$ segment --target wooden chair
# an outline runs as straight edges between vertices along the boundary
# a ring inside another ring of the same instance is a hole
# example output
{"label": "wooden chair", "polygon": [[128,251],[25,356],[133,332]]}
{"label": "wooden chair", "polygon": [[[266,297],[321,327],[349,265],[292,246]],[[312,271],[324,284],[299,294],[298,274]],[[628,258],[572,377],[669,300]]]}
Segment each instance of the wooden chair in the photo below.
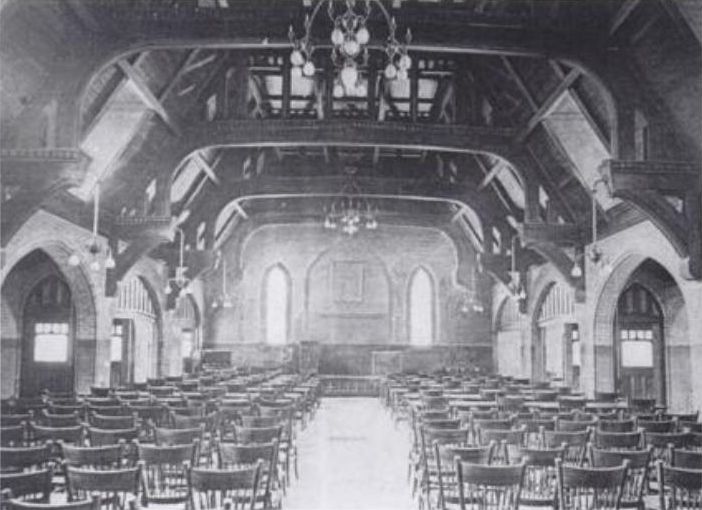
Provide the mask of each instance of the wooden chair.
{"label": "wooden chair", "polygon": [[69,466],[66,467],[67,490],[69,501],[83,500],[95,494],[100,497],[100,508],[107,510],[123,510],[129,508],[135,508],[139,490],[141,466],[137,464],[137,467],[113,470],[99,470],[78,468]]}
{"label": "wooden chair", "polygon": [[596,420],[592,420],[588,421],[584,420],[574,420],[556,419],[556,425],[555,430],[561,432],[580,432],[588,430],[596,425]]}
{"label": "wooden chair", "polygon": [[622,489],[620,508],[633,508],[644,510],[644,492],[648,486],[648,467],[651,456],[651,448],[644,450],[634,451],[608,450],[591,447],[589,451],[590,465],[596,468],[612,468],[622,466],[625,462],[629,465]]}
{"label": "wooden chair", "polygon": [[24,446],[27,442],[26,437],[27,435],[26,430],[27,430],[24,424],[20,424],[20,425],[0,427],[0,444],[4,446]]}
{"label": "wooden chair", "polygon": [[86,468],[99,470],[112,469],[118,469],[124,467],[123,462],[125,453],[124,448],[120,445],[92,446],[87,447],[83,446],[77,446],[66,444],[61,444],[61,448],[64,466]]}
{"label": "wooden chair", "polygon": [[520,503],[520,496],[525,469],[525,464],[506,466],[497,466],[476,464],[455,459],[455,463],[458,483],[459,506],[461,510],[518,510]]}
{"label": "wooden chair", "polygon": [[49,441],[56,442],[60,441],[71,444],[82,444],[84,440],[84,430],[82,425],[66,427],[46,427],[30,423],[29,432],[30,440],[36,444],[43,443]]}
{"label": "wooden chair", "polygon": [[241,444],[262,443],[269,443],[273,441],[280,441],[283,428],[282,426],[266,427],[245,427],[235,426],[234,433],[234,441]]}
{"label": "wooden chair", "polygon": [[16,498],[21,501],[37,503],[45,503],[49,501],[50,496],[52,489],[52,473],[50,469],[42,469],[42,470],[27,472],[2,474],[0,477],[0,490],[5,495],[4,498]]}
{"label": "wooden chair", "polygon": [[188,469],[188,485],[190,498],[191,510],[233,510],[237,508],[249,508],[254,509],[256,503],[259,499],[260,474],[263,462],[259,461],[254,467],[232,470],[225,470],[194,468]]}
{"label": "wooden chair", "polygon": [[637,432],[604,432],[595,430],[593,437],[593,442],[595,447],[600,449],[633,450],[642,449],[644,445],[643,433],[641,431]]}
{"label": "wooden chair", "polygon": [[[512,419],[473,419],[471,424],[474,443],[475,442],[479,444],[484,444],[481,438],[481,430],[485,429],[496,430],[508,430],[512,428],[513,423]],[[490,441],[489,440],[485,442],[485,444]]]}
{"label": "wooden chair", "polygon": [[685,450],[672,447],[670,453],[671,466],[689,469],[702,470],[702,452]]}
{"label": "wooden chair", "polygon": [[163,505],[173,505],[187,502],[189,497],[188,484],[188,470],[198,459],[199,442],[197,439],[191,444],[164,446],[159,446],[137,443],[138,458],[141,465],[142,491],[142,503],[145,507],[152,503]]}
{"label": "wooden chair", "polygon": [[657,476],[661,488],[659,491],[659,500],[660,510],[689,510],[702,508],[702,470],[687,469],[679,467],[666,466],[662,461],[657,461]]}
{"label": "wooden chair", "polygon": [[16,473],[26,471],[34,471],[46,469],[50,467],[51,458],[51,449],[49,444],[44,445],[21,447],[0,447],[0,473]]}
{"label": "wooden chair", "polygon": [[219,469],[238,469],[256,464],[257,462],[262,461],[259,481],[261,504],[266,508],[277,508],[281,501],[277,493],[278,487],[284,490],[285,486],[280,480],[278,462],[278,444],[276,440],[272,442],[247,445],[217,442],[215,449]]}
{"label": "wooden chair", "polygon": [[702,423],[696,422],[691,421],[679,420],[678,423],[679,430],[699,433],[702,432]]}
{"label": "wooden chair", "polygon": [[565,465],[559,458],[556,462],[558,486],[558,510],[605,510],[619,509],[622,492],[626,477],[627,469],[626,463],[621,466],[604,468],[588,468]]}
{"label": "wooden chair", "polygon": [[581,465],[584,458],[589,437],[589,431],[577,432],[544,431],[543,436],[543,443],[546,448],[556,448],[565,443],[567,445],[566,452],[563,462],[567,464]]}
{"label": "wooden chair", "polygon": [[486,446],[466,446],[446,444],[441,444],[435,441],[434,445],[437,468],[436,476],[438,483],[438,501],[436,506],[442,510],[446,510],[461,503],[458,492],[457,474],[455,470],[455,459],[459,459],[464,462],[489,465],[495,445],[496,444],[492,443]]}
{"label": "wooden chair", "polygon": [[543,432],[547,430],[551,431],[555,431],[555,420],[551,418],[538,418],[526,420],[520,423],[525,427],[525,436],[526,446],[533,448],[541,448],[543,445]]}
{"label": "wooden chair", "polygon": [[98,497],[94,497],[89,500],[66,503],[36,503],[28,502],[17,499],[9,499],[2,504],[2,509],[7,508],[7,510],[100,510],[100,502]]}
{"label": "wooden chair", "polygon": [[420,431],[420,456],[410,475],[413,494],[420,489],[420,501],[430,504],[438,495],[439,486],[438,475],[438,459],[436,455],[437,445],[467,446],[469,433],[469,429],[437,429],[421,426]]}
{"label": "wooden chair", "polygon": [[554,505],[557,499],[557,485],[556,460],[565,458],[566,444],[556,448],[520,448],[515,459],[526,466],[520,496],[520,506],[526,506],[546,507]]}

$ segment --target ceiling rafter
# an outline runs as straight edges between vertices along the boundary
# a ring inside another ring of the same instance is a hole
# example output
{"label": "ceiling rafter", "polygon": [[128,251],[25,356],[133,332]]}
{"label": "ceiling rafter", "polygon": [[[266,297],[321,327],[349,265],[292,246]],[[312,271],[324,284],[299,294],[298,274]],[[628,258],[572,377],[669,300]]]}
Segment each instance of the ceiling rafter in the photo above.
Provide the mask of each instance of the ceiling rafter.
{"label": "ceiling rafter", "polygon": [[611,38],[619,29],[624,24],[641,2],[641,0],[625,0],[615,14],[609,26],[608,33]]}
{"label": "ceiling rafter", "polygon": [[166,109],[160,99],[156,97],[150,89],[146,80],[142,75],[140,71],[127,61],[123,59],[117,62],[118,66],[131,81],[135,85],[146,105],[157,113],[157,114],[173,133],[180,137],[181,130],[177,122],[173,117]]}
{"label": "ceiling rafter", "polygon": [[565,76],[558,85],[548,96],[532,115],[516,137],[516,141],[520,143],[524,142],[531,132],[545,119],[556,104],[561,98],[564,92],[570,88],[582,74],[580,69],[572,68]]}

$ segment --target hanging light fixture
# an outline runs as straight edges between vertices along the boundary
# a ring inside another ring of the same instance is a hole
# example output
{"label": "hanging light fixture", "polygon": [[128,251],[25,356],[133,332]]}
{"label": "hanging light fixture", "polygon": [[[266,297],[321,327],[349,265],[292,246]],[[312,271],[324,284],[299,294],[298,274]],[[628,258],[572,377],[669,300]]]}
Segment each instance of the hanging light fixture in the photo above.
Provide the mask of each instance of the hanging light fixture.
{"label": "hanging light fixture", "polygon": [[[92,234],[90,242],[86,245],[87,259],[88,265],[92,271],[99,272],[103,267],[106,269],[115,269],[116,263],[111,248],[107,244],[103,250],[98,233],[100,205],[100,182],[98,181],[95,186],[94,190]],[[68,257],[68,265],[75,267],[80,265],[82,261],[81,253],[75,252]],[[104,250],[105,256],[104,261],[101,261],[101,254]]]}
{"label": "hanging light fixture", "polygon": [[513,296],[520,300],[526,299],[526,291],[521,280],[521,274],[517,269],[517,263],[516,256],[518,235],[513,235],[511,242],[511,265],[509,273],[510,281],[508,286]]}
{"label": "hanging light fixture", "polygon": [[232,299],[227,291],[226,264],[226,259],[220,251],[220,255],[222,263],[222,268],[221,291],[220,296],[212,302],[212,308],[216,309],[221,307],[223,309],[230,309],[234,307]]}
{"label": "hanging light fixture", "polygon": [[346,170],[348,178],[340,193],[341,196],[332,202],[329,207],[325,207],[325,215],[323,223],[324,228],[328,230],[339,230],[345,234],[352,236],[362,229],[373,231],[379,227],[374,208],[369,200],[362,196],[361,190],[354,177],[355,169],[350,168]]}
{"label": "hanging light fixture", "polygon": [[597,218],[597,207],[596,192],[598,184],[604,184],[607,190],[607,181],[603,178],[600,177],[593,182],[591,189],[591,217],[592,243],[587,255],[590,261],[596,266],[606,272],[610,272],[612,268],[608,257],[606,257],[604,253],[598,245]]}
{"label": "hanging light fixture", "polygon": [[404,44],[397,40],[396,33],[397,27],[396,23],[380,0],[318,0],[310,14],[306,15],[304,23],[304,35],[298,39],[292,26],[289,29],[289,38],[293,49],[290,55],[293,75],[311,77],[317,72],[313,57],[315,49],[311,34],[314,24],[323,5],[327,5],[327,13],[333,27],[329,36],[332,44],[331,59],[337,73],[333,87],[333,96],[338,98],[348,95],[361,95],[367,88],[360,79],[359,68],[367,66],[369,57],[368,47],[371,37],[368,22],[374,6],[378,8],[387,26],[387,37],[384,48],[387,57],[384,75],[387,80],[401,79],[406,80],[412,64],[407,48],[411,41],[411,31],[407,30]]}
{"label": "hanging light fixture", "polygon": [[169,278],[164,291],[166,295],[170,295],[173,291],[174,286],[178,291],[177,297],[180,297],[184,294],[192,294],[191,281],[187,276],[188,267],[184,263],[185,240],[182,228],[176,227],[176,229],[179,234],[180,239],[179,248],[179,263],[175,270],[175,275],[173,278]]}

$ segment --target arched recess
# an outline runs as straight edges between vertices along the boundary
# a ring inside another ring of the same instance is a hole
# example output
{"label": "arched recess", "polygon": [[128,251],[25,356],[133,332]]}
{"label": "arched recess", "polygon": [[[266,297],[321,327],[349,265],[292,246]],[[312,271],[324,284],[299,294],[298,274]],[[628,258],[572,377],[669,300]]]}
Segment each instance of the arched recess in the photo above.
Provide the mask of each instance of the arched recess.
{"label": "arched recess", "polygon": [[394,304],[392,280],[385,261],[361,238],[351,240],[345,237],[331,247],[319,253],[308,267],[305,278],[305,292],[304,333],[308,339],[329,343],[363,344],[374,343],[391,343],[394,334],[393,325]]}
{"label": "arched recess", "polygon": [[[639,254],[627,254],[617,264],[597,295],[593,328],[594,342],[594,368],[595,390],[609,392],[622,390],[621,371],[621,353],[614,348],[621,346],[614,338],[622,333],[617,328],[617,308],[622,294],[633,284],[641,285],[653,296],[660,307],[663,319],[662,332],[662,350],[661,357],[664,361],[665,400],[669,409],[676,411],[691,411],[695,406],[693,400],[691,339],[688,322],[688,312],[683,294],[671,273],[662,265],[653,259]],[[657,400],[662,403],[662,396]]]}
{"label": "arched recess", "polygon": [[[180,347],[180,354],[184,361],[184,369],[187,368],[190,360],[195,357],[202,345],[200,312],[197,304],[192,295],[186,295],[178,299],[175,310],[175,322],[176,330],[180,335],[178,344]],[[188,372],[191,370],[183,370]]]}
{"label": "arched recess", "polygon": [[419,266],[413,271],[408,280],[407,289],[407,316],[409,345],[416,347],[424,347],[431,346],[436,340],[438,320],[437,291],[434,276],[423,266]]}
{"label": "arched recess", "polygon": [[574,290],[571,286],[564,282],[557,280],[549,283],[543,288],[536,301],[533,310],[531,326],[532,338],[531,354],[532,364],[532,379],[536,381],[553,381],[564,382],[568,385],[573,384],[573,360],[579,363],[580,356],[573,356],[573,331],[577,329],[574,320],[574,311],[575,295]]}
{"label": "arched recess", "polygon": [[261,312],[262,322],[262,336],[264,343],[271,345],[285,345],[291,340],[291,306],[292,286],[290,274],[283,264],[278,263],[270,267],[265,271],[261,288],[262,297],[261,302],[262,308]]}
{"label": "arched recess", "polygon": [[520,313],[518,301],[514,298],[509,296],[504,298],[497,308],[494,320],[494,356],[496,364],[496,371],[502,375],[517,377],[529,377],[524,362],[525,356],[522,334],[523,315]]}
{"label": "arched recess", "polygon": [[2,302],[0,322],[2,326],[1,355],[2,398],[18,395],[20,390],[20,377],[22,354],[22,331],[24,303],[32,289],[43,279],[52,275],[60,278],[67,283],[74,309],[73,346],[74,369],[73,388],[76,392],[89,391],[90,385],[94,383],[97,324],[96,311],[91,284],[82,266],[72,266],[67,263],[72,250],[60,241],[46,243],[31,243],[14,252],[14,256],[8,260],[8,268],[3,273],[0,302]]}
{"label": "arched recess", "polygon": [[122,349],[115,348],[113,352],[122,351],[121,370],[123,383],[144,382],[148,379],[160,377],[162,356],[162,317],[158,299],[154,290],[145,278],[137,275],[120,282],[113,325],[122,324]]}

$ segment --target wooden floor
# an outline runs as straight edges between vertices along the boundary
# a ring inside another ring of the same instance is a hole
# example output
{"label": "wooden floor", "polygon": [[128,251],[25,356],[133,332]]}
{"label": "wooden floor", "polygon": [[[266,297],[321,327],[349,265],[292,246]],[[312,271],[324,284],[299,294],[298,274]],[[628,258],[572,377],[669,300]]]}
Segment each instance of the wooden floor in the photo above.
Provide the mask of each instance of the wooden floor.
{"label": "wooden floor", "polygon": [[410,440],[406,426],[395,427],[388,413],[377,398],[324,398],[314,419],[307,428],[299,433],[298,442],[300,478],[292,484],[283,504],[284,510],[407,510],[416,508],[412,501],[406,477]]}

